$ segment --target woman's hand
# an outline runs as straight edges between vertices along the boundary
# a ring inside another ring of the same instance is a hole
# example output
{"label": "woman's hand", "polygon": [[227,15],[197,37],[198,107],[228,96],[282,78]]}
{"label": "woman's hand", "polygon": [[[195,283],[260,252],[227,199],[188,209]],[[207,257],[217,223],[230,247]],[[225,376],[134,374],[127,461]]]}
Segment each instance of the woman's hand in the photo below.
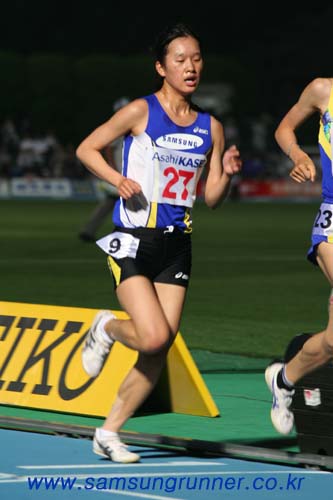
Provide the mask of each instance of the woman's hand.
{"label": "woman's hand", "polygon": [[117,185],[116,187],[120,196],[125,199],[129,199],[133,196],[140,193],[141,191],[141,186],[135,181],[131,179],[124,177],[122,177],[120,181]]}
{"label": "woman's hand", "polygon": [[308,181],[314,182],[316,177],[316,168],[311,158],[307,155],[305,155],[295,163],[290,173],[290,177],[298,183],[302,183]]}
{"label": "woman's hand", "polygon": [[240,172],[242,165],[242,161],[240,157],[240,153],[236,145],[232,145],[224,152],[223,159],[223,169],[224,171],[227,175],[232,176]]}

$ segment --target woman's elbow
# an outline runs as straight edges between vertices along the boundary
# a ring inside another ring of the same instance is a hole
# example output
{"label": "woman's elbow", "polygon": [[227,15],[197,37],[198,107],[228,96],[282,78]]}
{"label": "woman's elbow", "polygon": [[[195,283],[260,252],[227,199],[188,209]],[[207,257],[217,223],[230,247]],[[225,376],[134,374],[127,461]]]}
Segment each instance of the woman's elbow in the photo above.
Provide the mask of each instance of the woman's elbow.
{"label": "woman's elbow", "polygon": [[277,142],[279,141],[280,131],[279,127],[277,128],[276,129],[274,133],[274,137]]}
{"label": "woman's elbow", "polygon": [[80,160],[82,160],[83,150],[82,143],[76,148],[75,153],[76,157]]}
{"label": "woman's elbow", "polygon": [[213,209],[217,208],[218,204],[219,206],[220,201],[219,199],[217,200],[214,198],[207,196],[205,196],[205,204],[206,204],[208,208]]}

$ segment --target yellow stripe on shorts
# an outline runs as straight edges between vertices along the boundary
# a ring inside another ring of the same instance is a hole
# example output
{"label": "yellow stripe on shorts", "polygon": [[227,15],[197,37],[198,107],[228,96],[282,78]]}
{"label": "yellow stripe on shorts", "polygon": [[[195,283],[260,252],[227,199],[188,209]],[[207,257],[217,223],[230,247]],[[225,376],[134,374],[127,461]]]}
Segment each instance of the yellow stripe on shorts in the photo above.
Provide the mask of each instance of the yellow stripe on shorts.
{"label": "yellow stripe on shorts", "polygon": [[154,228],[156,227],[157,215],[157,203],[155,202],[151,202],[150,207],[150,213],[147,225],[148,228]]}
{"label": "yellow stripe on shorts", "polygon": [[116,285],[118,286],[120,282],[121,274],[121,269],[115,261],[111,256],[108,256],[107,260],[108,266],[113,275],[115,279]]}

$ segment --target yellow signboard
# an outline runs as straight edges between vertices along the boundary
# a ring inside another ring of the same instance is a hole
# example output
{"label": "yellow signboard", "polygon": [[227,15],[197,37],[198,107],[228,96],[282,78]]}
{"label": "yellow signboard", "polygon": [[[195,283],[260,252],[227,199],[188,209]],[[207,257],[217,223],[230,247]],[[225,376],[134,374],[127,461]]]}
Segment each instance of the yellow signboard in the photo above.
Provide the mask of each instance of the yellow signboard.
{"label": "yellow signboard", "polygon": [[[35,408],[93,416],[107,416],[121,383],[130,369],[136,363],[137,353],[116,342],[100,375],[96,378],[90,378],[83,369],[81,362],[81,347],[90,325],[98,310],[83,308],[11,302],[0,302],[0,404],[16,405],[22,407]],[[161,377],[161,381],[155,391],[160,392],[159,397],[166,400],[170,411],[205,416],[218,416],[219,412],[179,332],[173,345],[168,354],[167,365]],[[123,311],[111,311],[119,318],[129,318]]]}

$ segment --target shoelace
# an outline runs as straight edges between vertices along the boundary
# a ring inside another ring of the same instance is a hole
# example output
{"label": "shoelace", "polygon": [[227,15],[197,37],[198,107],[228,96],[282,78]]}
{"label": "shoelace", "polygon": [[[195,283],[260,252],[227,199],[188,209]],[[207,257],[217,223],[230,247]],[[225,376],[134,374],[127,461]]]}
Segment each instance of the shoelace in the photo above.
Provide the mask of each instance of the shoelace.
{"label": "shoelace", "polygon": [[286,407],[287,405],[288,409],[292,402],[292,396],[293,396],[295,391],[294,390],[290,391],[288,391],[284,389],[282,389],[283,400],[284,400]]}
{"label": "shoelace", "polygon": [[88,339],[86,343],[86,347],[94,348],[97,352],[97,353],[103,357],[105,357],[108,353],[110,349],[111,341],[110,344],[108,343],[103,339],[102,338],[97,341],[95,336],[92,332],[89,339]]}
{"label": "shoelace", "polygon": [[[272,385],[273,401],[273,408],[279,408],[280,405],[278,403],[279,399],[282,399],[284,404],[287,408],[289,408],[292,402],[292,396],[294,395],[295,391],[296,390],[287,391],[289,390],[283,389],[279,389],[276,382],[275,383],[273,379]],[[280,391],[282,396],[281,398],[277,397],[276,392],[276,390]]]}

